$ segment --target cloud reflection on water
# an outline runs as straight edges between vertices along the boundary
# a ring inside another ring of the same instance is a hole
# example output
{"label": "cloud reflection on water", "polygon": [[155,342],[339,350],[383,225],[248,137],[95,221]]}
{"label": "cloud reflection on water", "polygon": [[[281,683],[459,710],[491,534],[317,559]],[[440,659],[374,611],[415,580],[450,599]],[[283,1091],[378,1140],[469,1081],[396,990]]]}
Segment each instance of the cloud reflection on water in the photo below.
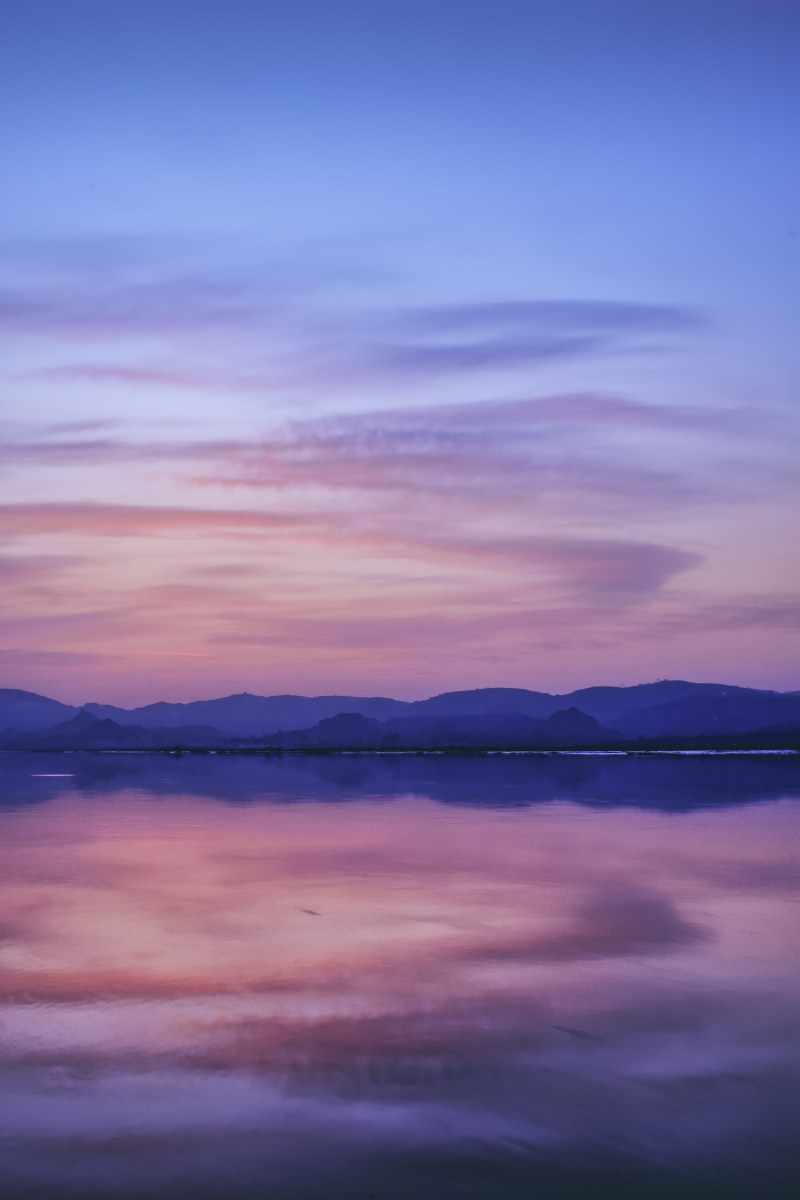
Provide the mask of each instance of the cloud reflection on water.
{"label": "cloud reflection on water", "polygon": [[[767,1183],[775,1197],[793,1168],[792,1101],[800,1066],[795,965],[797,877],[789,853],[800,813],[782,767],[739,763],[753,786],[761,769],[762,804],[666,812],[638,807],[587,807],[602,770],[583,778],[582,806],[563,799],[540,759],[506,767],[496,760],[474,760],[473,787],[503,808],[433,803],[400,772],[390,801],[387,769],[358,760],[295,761],[278,791],[279,769],[264,769],[271,788],[257,801],[231,804],[175,787],[185,764],[156,759],[109,767],[115,778],[84,791],[69,780],[30,779],[29,788],[53,787],[49,802],[25,806],[20,755],[15,807],[2,811],[0,983],[7,1111],[1,1166],[13,1194],[125,1196],[434,1197],[600,1196],[612,1184],[619,1195],[756,1195]],[[694,763],[664,763],[665,799],[698,777]],[[350,770],[349,786],[338,775],[337,805],[314,800],[310,779]],[[464,759],[449,768],[419,761],[451,799]],[[242,784],[242,761],[205,762],[215,780]],[[644,779],[640,767],[623,759],[614,778]],[[75,755],[77,778],[92,764]]]}

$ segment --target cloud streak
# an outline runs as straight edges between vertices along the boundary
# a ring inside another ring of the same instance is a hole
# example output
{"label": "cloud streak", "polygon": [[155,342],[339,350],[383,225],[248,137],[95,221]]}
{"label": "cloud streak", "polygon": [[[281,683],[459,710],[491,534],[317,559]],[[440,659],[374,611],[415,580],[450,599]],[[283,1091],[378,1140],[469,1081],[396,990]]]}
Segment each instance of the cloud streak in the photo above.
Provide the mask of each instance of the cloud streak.
{"label": "cloud streak", "polygon": [[494,302],[426,307],[395,313],[377,322],[395,335],[396,343],[377,353],[377,361],[392,368],[419,371],[454,370],[466,371],[478,368],[509,367],[562,358],[571,359],[635,344],[637,335],[677,334],[696,331],[705,325],[701,315],[685,306],[581,300],[511,300]]}
{"label": "cloud streak", "polygon": [[192,534],[223,535],[232,531],[253,534],[292,529],[303,524],[304,518],[244,510],[208,510],[188,508],[104,504],[99,503],[56,503],[0,505],[0,532],[7,535],[76,534],[106,537],[145,537]]}
{"label": "cloud streak", "polygon": [[[125,461],[218,459],[241,468],[241,482],[279,486],[294,474],[299,481],[312,478],[336,486],[338,470],[344,486],[358,486],[359,470],[365,485],[390,488],[403,481],[397,474],[426,466],[445,479],[447,467],[459,468],[473,487],[487,471],[505,474],[516,464],[546,471],[549,453],[558,448],[565,478],[576,459],[582,470],[590,474],[592,457],[586,442],[609,431],[644,435],[655,430],[691,437],[713,428],[728,437],[753,437],[752,422],[741,411],[713,412],[697,408],[639,403],[625,398],[588,393],[368,411],[310,421],[295,421],[276,433],[261,438],[145,441],[110,436],[89,438],[42,436],[0,440],[0,462],[66,466],[82,460]],[[64,433],[90,432],[98,423],[86,422]],[[84,367],[64,368],[68,378],[81,378]],[[555,463],[549,462],[551,480],[556,479]],[[621,477],[626,465],[618,463],[616,473]],[[107,369],[98,367],[99,377],[106,378]],[[117,378],[116,368],[108,368],[109,377]],[[228,481],[237,482],[233,470]]]}
{"label": "cloud streak", "polygon": [[705,316],[688,306],[642,303],[623,303],[612,301],[561,300],[511,301],[423,307],[397,314],[397,324],[417,333],[437,334],[459,332],[475,332],[484,333],[513,328],[541,333],[566,330],[576,333],[603,330],[621,333],[627,331],[675,332],[700,328],[706,324]]}
{"label": "cloud streak", "polygon": [[[273,533],[315,537],[325,543],[338,543],[378,553],[441,561],[446,557],[472,565],[487,566],[492,563],[509,568],[529,567],[565,576],[594,596],[633,596],[659,590],[672,576],[701,562],[699,555],[659,545],[619,540],[566,537],[535,537],[482,540],[452,533],[448,536],[396,523],[372,528],[345,525],[318,512],[306,515],[269,513],[250,510],[223,510],[92,504],[53,503],[0,506],[0,533],[7,536],[84,535],[100,537],[231,536],[269,536]],[[56,557],[51,563],[57,567],[65,560]],[[44,558],[40,570],[48,570],[48,560]]]}
{"label": "cloud streak", "polygon": [[153,366],[121,362],[62,363],[44,370],[54,382],[72,377],[86,382],[205,388],[219,378],[219,370],[204,372],[186,358],[186,339],[196,347],[198,338],[233,339],[260,368],[233,371],[234,387],[263,387],[273,378],[276,364],[291,375],[338,373],[344,378],[419,378],[525,368],[556,361],[581,361],[593,355],[642,349],[642,339],[683,337],[703,329],[704,316],[684,305],[598,299],[504,298],[497,301],[396,307],[384,300],[381,305],[337,304],[310,278],[307,263],[294,270],[269,264],[195,264],[182,248],[158,255],[144,245],[121,254],[116,245],[99,243],[83,254],[50,259],[11,257],[6,285],[0,290],[0,334],[67,339],[98,343],[147,337],[180,349],[178,362]]}
{"label": "cloud streak", "polygon": [[[713,424],[724,436],[727,417],[694,410],[642,404],[603,395],[567,395],[531,399],[397,409],[293,423],[284,430],[231,453],[226,470],[194,481],[273,489],[314,484],[345,491],[407,494],[409,508],[419,494],[457,497],[466,506],[497,503],[520,510],[523,500],[571,496],[645,505],[683,504],[713,493],[719,484],[710,471],[699,477],[652,449],[651,430],[689,440]],[[614,443],[618,432],[643,439],[639,456],[621,452]],[[744,431],[740,414],[730,415],[730,436],[737,437]]]}

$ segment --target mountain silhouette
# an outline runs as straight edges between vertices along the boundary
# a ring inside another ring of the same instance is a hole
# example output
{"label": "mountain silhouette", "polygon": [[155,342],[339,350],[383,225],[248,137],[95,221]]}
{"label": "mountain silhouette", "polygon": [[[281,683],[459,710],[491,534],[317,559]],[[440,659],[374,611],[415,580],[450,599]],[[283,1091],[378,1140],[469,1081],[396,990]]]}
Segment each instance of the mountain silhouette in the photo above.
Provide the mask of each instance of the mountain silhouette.
{"label": "mountain silhouette", "polygon": [[259,745],[290,748],[537,747],[674,744],[747,745],[754,736],[766,745],[793,745],[800,740],[800,692],[784,693],[720,684],[668,680],[628,687],[590,687],[561,696],[515,688],[486,688],[444,693],[416,702],[377,697],[279,695],[264,697],[243,693],[221,698],[177,704],[161,702],[132,709],[93,703],[81,708],[17,689],[0,689],[0,745],[9,748],[162,748],[171,746],[237,748]]}
{"label": "mountain silhouette", "polygon": [[73,717],[46,730],[7,735],[4,740],[7,748],[56,750],[65,749],[155,749],[177,747],[198,748],[225,741],[224,736],[210,726],[187,726],[176,729],[153,729],[140,726],[123,726],[107,718],[99,718],[83,709]]}
{"label": "mountain silhouette", "polygon": [[47,728],[75,716],[79,711],[78,707],[64,704],[35,693],[17,689],[0,689],[0,730],[13,729],[21,731]]}

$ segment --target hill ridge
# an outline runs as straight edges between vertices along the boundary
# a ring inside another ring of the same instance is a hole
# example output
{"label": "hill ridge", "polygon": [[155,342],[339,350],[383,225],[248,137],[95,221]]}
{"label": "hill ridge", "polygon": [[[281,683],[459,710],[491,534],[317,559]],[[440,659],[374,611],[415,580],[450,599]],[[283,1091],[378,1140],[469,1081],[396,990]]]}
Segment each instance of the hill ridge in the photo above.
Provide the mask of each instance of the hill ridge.
{"label": "hill ridge", "polygon": [[[115,734],[121,745],[171,744],[184,738],[186,745],[231,744],[236,740],[274,742],[276,735],[302,734],[315,745],[326,728],[322,723],[349,713],[373,721],[375,737],[392,736],[405,743],[413,726],[427,744],[427,727],[438,723],[441,737],[475,744],[481,729],[492,730],[492,744],[503,744],[503,727],[507,729],[506,741],[538,739],[534,727],[572,709],[574,737],[583,736],[591,744],[613,738],[626,742],[651,738],[736,737],[761,730],[800,731],[800,693],[682,680],[662,680],[629,686],[597,685],[561,695],[521,688],[483,688],[440,693],[422,700],[404,701],[381,696],[357,697],[332,694],[314,697],[287,694],[264,696],[243,692],[215,699],[181,702],[160,701],[130,709],[93,702],[76,707],[21,689],[0,689],[0,742],[11,747],[45,734],[60,744],[74,732],[76,744],[101,736],[85,726],[87,718],[111,722],[114,730],[137,730]],[[578,716],[584,724],[579,735]],[[73,728],[69,722],[82,718]]]}

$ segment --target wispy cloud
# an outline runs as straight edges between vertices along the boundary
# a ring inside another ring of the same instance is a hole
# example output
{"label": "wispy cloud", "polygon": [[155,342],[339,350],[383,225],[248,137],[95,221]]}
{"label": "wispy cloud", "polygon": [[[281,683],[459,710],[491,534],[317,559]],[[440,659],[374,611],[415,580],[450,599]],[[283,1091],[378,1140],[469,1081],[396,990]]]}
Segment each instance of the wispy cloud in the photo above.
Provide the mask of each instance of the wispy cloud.
{"label": "wispy cloud", "polygon": [[147,463],[182,462],[196,460],[211,460],[218,464],[224,463],[231,457],[240,458],[248,444],[240,440],[227,442],[213,440],[199,441],[137,441],[129,438],[111,437],[80,438],[76,437],[58,438],[49,437],[36,440],[10,439],[0,441],[0,464],[6,467],[37,465],[56,467],[78,467],[85,464]]}
{"label": "wispy cloud", "polygon": [[238,327],[259,324],[279,310],[279,298],[292,291],[266,267],[188,262],[179,244],[166,248],[132,243],[125,247],[111,241],[75,248],[73,253],[59,253],[57,247],[50,247],[48,255],[19,253],[9,259],[5,285],[0,291],[0,331],[23,333],[86,333],[99,338],[111,334],[137,334]]}
{"label": "wispy cloud", "polygon": [[41,580],[50,578],[57,573],[71,570],[83,561],[78,555],[54,554],[36,555],[30,554],[23,556],[0,555],[0,580],[6,587],[35,584]]}
{"label": "wispy cloud", "polygon": [[620,332],[633,331],[673,332],[695,329],[706,323],[706,318],[697,310],[688,306],[645,303],[629,303],[605,300],[506,300],[480,303],[422,307],[396,314],[396,323],[414,332],[424,334],[442,334],[470,332],[489,333],[514,329],[542,334],[550,332],[594,333],[600,331]]}
{"label": "wispy cloud", "polygon": [[[563,299],[508,297],[489,302],[395,305],[385,295],[380,304],[365,301],[345,275],[336,294],[336,276],[323,266],[315,276],[305,261],[295,265],[236,261],[188,253],[176,243],[169,252],[144,245],[121,248],[112,242],[85,248],[83,254],[12,256],[0,298],[0,333],[75,340],[98,347],[146,337],[171,350],[171,362],[111,361],[66,362],[48,367],[50,379],[71,378],[99,384],[115,381],[142,386],[204,387],[222,382],[219,366],[206,374],[195,358],[198,340],[213,336],[219,345],[232,338],[230,386],[261,387],[278,368],[286,377],[323,379],[332,372],[351,381],[431,376],[524,368],[557,361],[582,360],[592,355],[647,348],[655,338],[668,341],[695,333],[704,326],[705,316],[684,305],[590,298]],[[194,358],[187,356],[188,342],[195,348]]]}
{"label": "wispy cloud", "polygon": [[105,504],[101,503],[36,503],[0,506],[0,533],[9,535],[60,534],[85,534],[110,537],[149,537],[167,534],[224,534],[231,531],[250,532],[266,532],[309,524],[307,518],[245,510],[214,510]]}
{"label": "wispy cloud", "polygon": [[0,666],[9,671],[34,669],[51,670],[81,668],[108,664],[110,660],[108,655],[100,655],[85,651],[75,651],[55,649],[37,649],[33,647],[0,648]]}
{"label": "wispy cloud", "polygon": [[581,358],[593,353],[599,353],[608,347],[600,336],[546,336],[533,334],[526,337],[487,337],[440,343],[397,343],[372,347],[368,352],[368,361],[374,366],[390,372],[411,372],[425,374],[445,372],[461,372],[487,368],[508,368],[535,364],[552,360]]}
{"label": "wispy cloud", "polygon": [[[596,513],[623,512],[634,502],[640,511],[685,505],[701,498],[736,498],[770,482],[759,476],[756,458],[724,484],[710,462],[701,473],[694,468],[696,436],[714,428],[716,446],[754,444],[755,432],[747,415],[739,411],[712,413],[698,408],[644,404],[613,396],[580,394],[375,411],[289,423],[270,434],[252,438],[137,440],[134,433],[81,438],[81,428],[61,436],[19,437],[0,440],[0,464],[8,468],[36,465],[64,468],[117,463],[150,464],[177,471],[194,462],[206,468],[183,477],[183,482],[277,493],[293,490],[332,494],[357,517],[359,498],[370,497],[360,522],[366,529],[386,507],[404,506],[406,519],[418,509],[423,497],[436,498],[441,518],[448,503],[461,509],[517,513],[517,523],[530,502],[552,509],[554,504]],[[664,440],[652,440],[654,431],[687,449],[686,455],[663,452]]]}
{"label": "wispy cloud", "polygon": [[763,592],[759,594],[741,594],[723,599],[710,597],[688,603],[680,597],[656,618],[651,618],[654,634],[666,636],[752,629],[777,630],[795,633],[800,626],[800,599],[795,595],[785,593]]}
{"label": "wispy cloud", "polygon": [[[543,536],[496,539],[470,537],[465,533],[406,526],[399,519],[368,528],[317,512],[281,514],[248,510],[224,510],[93,504],[53,503],[0,506],[0,533],[6,536],[71,535],[148,538],[169,536],[240,537],[287,535],[292,541],[301,536],[325,547],[339,544],[354,552],[443,564],[450,559],[472,571],[500,567],[513,574],[521,570],[549,574],[597,597],[631,597],[657,591],[673,576],[701,562],[697,554],[657,544],[616,539]],[[63,557],[41,558],[39,571],[62,566]]]}
{"label": "wispy cloud", "polygon": [[[606,428],[632,431],[662,430],[688,434],[713,428],[720,434],[754,436],[753,418],[741,410],[713,411],[689,406],[646,404],[613,395],[581,393],[382,409],[294,422],[273,435],[247,439],[137,440],[132,422],[130,435],[123,438],[114,430],[115,421],[83,421],[41,428],[35,435],[0,438],[0,462],[53,463],[97,455],[109,461],[210,458],[235,455],[237,463],[259,462],[259,455],[284,459],[288,470],[307,462],[309,472],[320,465],[324,456],[343,464],[352,459],[364,465],[373,457],[387,481],[392,475],[383,471],[391,462],[411,464],[446,453],[463,456],[475,469],[478,452],[484,459],[503,450],[528,451],[562,438]],[[191,388],[194,380],[163,373],[81,365],[54,369],[47,377],[63,379],[137,380],[141,377]],[[80,438],[80,434],[102,432],[104,437]],[[255,472],[247,481],[259,482]]]}
{"label": "wispy cloud", "polygon": [[603,300],[528,300],[510,299],[487,303],[431,306],[394,312],[376,320],[376,328],[388,337],[387,344],[375,351],[375,360],[391,368],[424,371],[509,367],[562,358],[576,358],[634,344],[640,335],[667,335],[691,332],[702,328],[704,321],[700,314],[685,306],[618,302]]}
{"label": "wispy cloud", "polygon": [[[712,494],[721,486],[710,469],[699,475],[652,443],[653,429],[689,442],[713,424],[721,438],[746,432],[747,424],[741,413],[715,414],[689,408],[649,405],[602,395],[565,395],[537,399],[430,406],[355,414],[294,424],[231,455],[224,470],[213,475],[195,477],[195,481],[272,489],[312,485],[352,492],[406,493],[410,507],[421,495],[457,498],[461,505],[486,508],[495,502],[522,512],[525,501],[571,497],[593,498],[607,503],[653,505],[679,504]],[[606,430],[640,439],[637,453],[606,434]]]}
{"label": "wispy cloud", "polygon": [[[222,376],[209,371],[161,368],[154,366],[146,367],[120,363],[96,363],[86,362],[43,369],[32,373],[36,379],[58,383],[124,384],[136,387],[178,388],[191,390],[216,389],[234,386],[240,390],[247,384],[244,378],[230,375]],[[249,380],[251,386],[264,387],[264,378]]]}

